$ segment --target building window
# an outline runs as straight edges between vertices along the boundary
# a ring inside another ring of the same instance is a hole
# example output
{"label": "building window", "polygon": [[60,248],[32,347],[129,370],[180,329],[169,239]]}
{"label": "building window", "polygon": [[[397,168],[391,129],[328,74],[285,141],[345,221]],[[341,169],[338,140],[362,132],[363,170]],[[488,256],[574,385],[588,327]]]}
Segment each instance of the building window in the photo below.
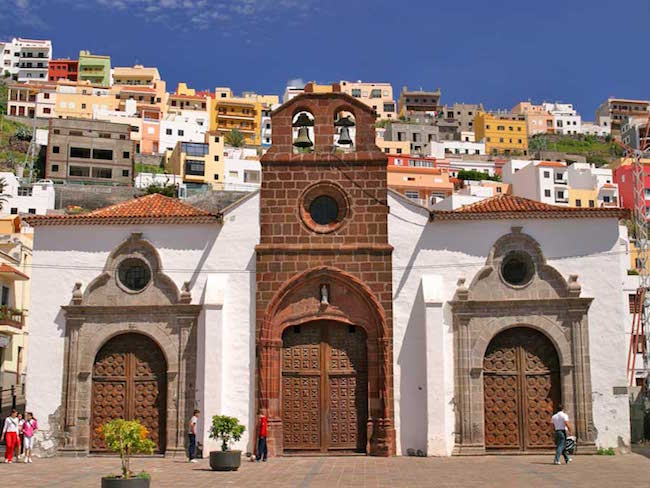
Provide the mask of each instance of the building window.
{"label": "building window", "polygon": [[605,203],[609,203],[610,202],[610,198],[609,196],[605,196],[604,195],[603,200]]}
{"label": "building window", "polygon": [[113,151],[108,149],[93,149],[92,154],[93,152],[93,159],[108,160],[112,160],[113,158]]}
{"label": "building window", "polygon": [[128,159],[130,156],[130,152],[128,151],[123,151],[123,159]]}
{"label": "building window", "polygon": [[71,147],[70,148],[70,157],[75,158],[80,158],[89,159],[91,156],[91,151],[89,148]]}
{"label": "building window", "polygon": [[78,177],[89,177],[90,175],[90,169],[89,167],[79,166],[70,166],[69,169],[69,176]]}
{"label": "building window", "polygon": [[214,161],[217,162],[219,161],[219,156],[217,155],[214,156]]}
{"label": "building window", "polygon": [[507,254],[502,261],[501,269],[501,276],[505,282],[513,286],[523,286],[529,283],[533,276],[535,268],[531,257],[526,253],[518,251],[514,251]]}
{"label": "building window", "polygon": [[188,175],[200,176],[204,176],[205,172],[204,171],[204,162],[197,160],[186,160],[185,165],[185,174]]}
{"label": "building window", "polygon": [[214,174],[214,180],[219,180],[219,174]]}
{"label": "building window", "polygon": [[36,214],[36,209],[32,208],[29,208],[28,211],[29,214]]}
{"label": "building window", "polygon": [[178,130],[177,132],[178,136],[184,136],[184,130]]}
{"label": "building window", "polygon": [[550,172],[548,171],[544,171],[543,176],[544,174],[544,178],[550,178]]}
{"label": "building window", "polygon": [[59,154],[60,150],[60,147],[58,146],[53,146],[52,148],[52,152],[55,154]]}
{"label": "building window", "polygon": [[498,193],[502,193],[502,188],[500,187],[496,187],[496,192]]}
{"label": "building window", "polygon": [[547,189],[543,191],[545,192],[544,193],[545,197],[550,197],[551,195],[551,191]]}
{"label": "building window", "polygon": [[92,174],[93,178],[104,179],[111,179],[112,177],[112,169],[110,168],[106,168],[96,167],[92,169]]}
{"label": "building window", "polygon": [[57,164],[53,164],[51,167],[51,171],[54,172],[58,172],[59,170],[59,165]]}
{"label": "building window", "polygon": [[14,207],[13,206],[10,210],[10,213],[14,215],[18,213],[18,208]]}
{"label": "building window", "polygon": [[632,314],[636,311],[640,310],[640,304],[636,304],[636,294],[630,294],[628,295],[629,307],[629,313]]}
{"label": "building window", "polygon": [[576,199],[575,202],[575,206],[577,207],[581,207],[581,201],[580,199]]}
{"label": "building window", "polygon": [[595,203],[594,200],[589,200],[589,207],[591,208],[595,207]]}
{"label": "building window", "polygon": [[405,191],[405,196],[410,199],[415,200],[419,200],[419,192],[417,191]]}
{"label": "building window", "polygon": [[119,265],[118,272],[118,277],[121,284],[128,289],[135,292],[143,290],[149,283],[151,279],[151,271],[145,262],[136,258],[127,258]]}
{"label": "building window", "polygon": [[173,132],[172,129],[167,128],[166,131],[166,135],[172,135]]}
{"label": "building window", "polygon": [[122,170],[122,176],[125,177],[129,177],[129,170]]}

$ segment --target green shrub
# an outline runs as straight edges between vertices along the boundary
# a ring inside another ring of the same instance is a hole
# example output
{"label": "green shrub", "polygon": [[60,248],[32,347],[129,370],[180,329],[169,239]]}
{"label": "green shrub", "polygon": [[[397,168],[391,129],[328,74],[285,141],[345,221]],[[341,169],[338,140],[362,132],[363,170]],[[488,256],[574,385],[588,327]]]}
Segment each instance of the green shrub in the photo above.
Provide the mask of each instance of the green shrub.
{"label": "green shrub", "polygon": [[236,417],[232,417],[223,415],[216,415],[212,417],[212,424],[209,431],[209,437],[216,440],[221,437],[222,441],[222,451],[228,451],[231,440],[236,442],[240,440],[245,430],[245,426],[241,425]]}
{"label": "green shrub", "polygon": [[597,452],[598,455],[610,456],[614,456],[616,454],[614,448],[610,448],[612,447],[608,448],[599,448]]}
{"label": "green shrub", "polygon": [[109,450],[119,454],[121,461],[121,466],[122,472],[121,476],[115,476],[125,479],[136,477],[148,477],[149,475],[143,472],[135,476],[130,469],[130,464],[131,456],[138,454],[152,454],[155,446],[152,440],[147,438],[149,431],[137,420],[128,421],[123,419],[115,419],[101,426],[97,430],[98,434],[103,437],[106,445]]}
{"label": "green shrub", "polygon": [[14,136],[18,139],[22,141],[31,141],[32,137],[32,130],[29,128],[25,126],[21,126],[16,129]]}

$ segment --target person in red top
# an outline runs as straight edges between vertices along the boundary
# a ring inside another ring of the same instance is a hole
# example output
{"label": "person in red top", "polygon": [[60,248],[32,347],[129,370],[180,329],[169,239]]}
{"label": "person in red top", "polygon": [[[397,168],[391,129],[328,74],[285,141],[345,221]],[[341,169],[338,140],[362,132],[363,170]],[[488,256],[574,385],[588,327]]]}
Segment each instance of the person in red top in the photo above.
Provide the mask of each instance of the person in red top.
{"label": "person in red top", "polygon": [[261,458],[264,463],[267,459],[267,418],[264,414],[260,414],[259,419],[257,425],[258,440],[257,442],[256,459],[258,462]]}

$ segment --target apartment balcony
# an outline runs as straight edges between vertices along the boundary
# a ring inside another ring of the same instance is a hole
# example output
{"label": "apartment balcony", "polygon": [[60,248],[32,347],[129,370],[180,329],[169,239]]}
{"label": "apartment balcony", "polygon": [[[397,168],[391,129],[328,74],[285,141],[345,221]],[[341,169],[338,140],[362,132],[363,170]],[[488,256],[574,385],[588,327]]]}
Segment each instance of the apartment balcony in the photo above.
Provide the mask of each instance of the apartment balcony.
{"label": "apartment balcony", "polygon": [[554,178],[554,184],[559,185],[566,185],[568,184],[568,180],[563,178],[556,178],[558,177]]}
{"label": "apartment balcony", "polygon": [[25,316],[22,310],[15,309],[5,306],[0,306],[0,331],[9,332],[20,330],[24,327]]}
{"label": "apartment balcony", "polygon": [[568,204],[569,202],[569,201],[568,197],[556,197],[554,201],[557,204]]}
{"label": "apartment balcony", "polygon": [[235,120],[253,120],[257,117],[256,116],[255,114],[232,114],[218,113],[217,116],[219,118]]}

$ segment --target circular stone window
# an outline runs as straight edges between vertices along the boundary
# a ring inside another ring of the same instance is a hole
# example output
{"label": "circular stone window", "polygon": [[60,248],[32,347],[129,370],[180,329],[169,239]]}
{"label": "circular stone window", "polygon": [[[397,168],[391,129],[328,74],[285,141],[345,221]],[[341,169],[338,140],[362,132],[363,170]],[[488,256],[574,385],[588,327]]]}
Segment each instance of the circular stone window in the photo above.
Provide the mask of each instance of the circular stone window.
{"label": "circular stone window", "polygon": [[311,203],[309,209],[309,213],[313,221],[319,225],[327,225],[336,221],[339,211],[338,204],[335,199],[327,195],[322,195],[315,198]]}
{"label": "circular stone window", "polygon": [[509,253],[503,258],[500,271],[503,279],[507,284],[516,287],[522,287],[528,284],[532,279],[534,272],[534,264],[530,256],[523,252],[515,252],[517,251]]}
{"label": "circular stone window", "polygon": [[312,185],[305,190],[300,199],[300,205],[299,210],[301,218],[304,224],[311,230],[318,233],[327,233],[332,232],[341,227],[344,223],[349,213],[349,203],[346,195],[342,188],[331,182],[320,182]]}
{"label": "circular stone window", "polygon": [[124,287],[133,292],[138,292],[144,289],[148,285],[151,280],[151,271],[148,265],[143,260],[135,258],[127,258],[119,264],[118,271],[118,277],[119,281]]}

